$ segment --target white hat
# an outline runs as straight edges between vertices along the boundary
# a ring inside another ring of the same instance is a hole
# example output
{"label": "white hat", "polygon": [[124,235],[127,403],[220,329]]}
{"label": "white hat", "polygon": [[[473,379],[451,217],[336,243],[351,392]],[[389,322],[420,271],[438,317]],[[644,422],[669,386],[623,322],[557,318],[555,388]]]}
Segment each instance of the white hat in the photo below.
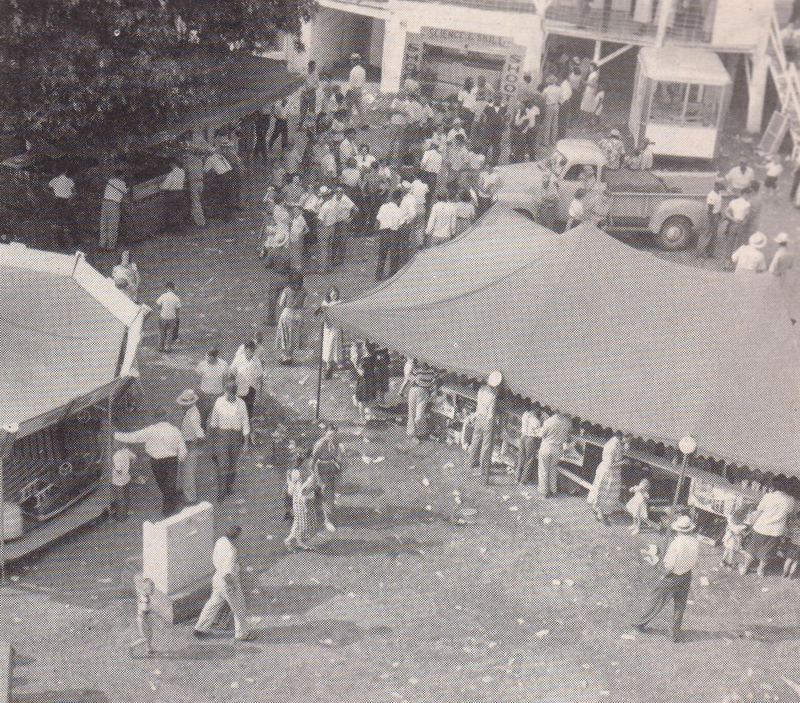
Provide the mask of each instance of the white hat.
{"label": "white hat", "polygon": [[180,394],[176,400],[178,405],[186,406],[190,406],[194,404],[198,401],[199,397],[193,389],[186,389]]}
{"label": "white hat", "polygon": [[674,531],[684,533],[688,533],[692,532],[696,529],[696,525],[688,515],[685,515],[680,517],[672,523],[671,528]]}
{"label": "white hat", "polygon": [[406,190],[410,190],[411,186],[411,182],[405,180],[401,182],[401,187]]}
{"label": "white hat", "polygon": [[496,388],[502,383],[503,377],[501,371],[494,371],[489,374],[487,381],[487,384],[489,387]]}
{"label": "white hat", "polygon": [[359,53],[355,52],[353,53],[351,53],[351,60],[359,60],[361,59],[361,55]]}
{"label": "white hat", "polygon": [[761,249],[765,247],[767,243],[767,239],[765,235],[761,232],[755,232],[750,236],[749,241],[749,245],[758,249]]}
{"label": "white hat", "polygon": [[788,236],[786,232],[780,232],[774,239],[774,241],[778,244],[784,244],[788,243]]}
{"label": "white hat", "polygon": [[615,137],[620,137],[621,139],[621,134],[619,130],[615,128],[611,130],[610,131],[610,136]]}
{"label": "white hat", "polygon": [[331,189],[324,185],[320,187],[319,191],[320,195],[327,195],[331,193]]}

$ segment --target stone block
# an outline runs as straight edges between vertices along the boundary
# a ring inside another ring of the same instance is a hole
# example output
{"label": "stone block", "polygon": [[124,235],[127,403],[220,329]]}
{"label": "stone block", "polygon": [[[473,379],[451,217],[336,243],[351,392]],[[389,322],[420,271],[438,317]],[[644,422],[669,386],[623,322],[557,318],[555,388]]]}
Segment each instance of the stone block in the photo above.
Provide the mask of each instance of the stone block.
{"label": "stone block", "polygon": [[152,580],[157,591],[166,595],[181,593],[189,587],[202,581],[213,573],[212,557],[214,540],[213,506],[206,501],[197,505],[188,507],[179,513],[157,522],[144,521],[143,526],[143,575]]}
{"label": "stone block", "polygon": [[212,588],[212,577],[208,576],[200,581],[190,585],[179,591],[169,594],[164,593],[156,589],[153,594],[151,601],[152,611],[170,624],[177,624],[197,617],[211,594]]}

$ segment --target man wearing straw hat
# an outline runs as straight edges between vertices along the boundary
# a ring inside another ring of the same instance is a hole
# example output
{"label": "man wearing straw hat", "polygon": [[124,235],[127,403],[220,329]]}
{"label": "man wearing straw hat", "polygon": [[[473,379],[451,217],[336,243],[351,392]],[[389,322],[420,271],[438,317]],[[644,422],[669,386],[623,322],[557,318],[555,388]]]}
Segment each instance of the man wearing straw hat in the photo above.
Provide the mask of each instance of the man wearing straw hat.
{"label": "man wearing straw hat", "polygon": [[731,260],[736,266],[735,273],[759,273],[764,272],[767,268],[765,258],[762,250],[765,248],[767,241],[766,236],[760,232],[755,232],[749,237],[748,244],[741,246],[732,253]]}
{"label": "man wearing straw hat", "polygon": [[202,441],[205,437],[201,415],[197,405],[199,397],[193,389],[185,389],[175,401],[180,406],[186,409],[181,424],[181,429],[187,448],[187,453],[179,472],[182,492],[185,506],[197,503],[197,482],[196,477]]}
{"label": "man wearing straw hat", "polygon": [[788,236],[786,232],[781,232],[773,239],[778,247],[771,261],[768,272],[781,279],[786,272],[792,268],[793,264],[793,255],[788,249]]}
{"label": "man wearing straw hat", "polygon": [[494,371],[489,374],[486,384],[478,390],[475,412],[468,419],[474,423],[474,429],[471,443],[468,452],[467,470],[480,469],[480,475],[487,476],[491,465],[494,442],[494,432],[496,405],[499,387],[502,383],[503,377],[501,371]]}
{"label": "man wearing straw hat", "polygon": [[651,594],[648,607],[634,625],[639,631],[644,632],[651,621],[655,618],[671,599],[673,600],[672,640],[677,643],[680,638],[680,629],[688,598],[691,581],[692,571],[698,560],[699,544],[694,532],[696,527],[689,516],[680,516],[670,525],[675,535],[667,549],[662,562],[665,572]]}

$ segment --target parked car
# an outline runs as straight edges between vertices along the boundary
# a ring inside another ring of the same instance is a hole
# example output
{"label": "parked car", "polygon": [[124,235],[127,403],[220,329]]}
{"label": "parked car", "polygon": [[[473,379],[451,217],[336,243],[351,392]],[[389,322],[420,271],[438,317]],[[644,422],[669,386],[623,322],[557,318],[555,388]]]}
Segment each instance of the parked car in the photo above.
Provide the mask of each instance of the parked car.
{"label": "parked car", "polygon": [[669,172],[622,169],[608,170],[605,154],[594,141],[583,139],[563,139],[558,142],[551,158],[541,161],[502,166],[503,184],[498,194],[498,200],[535,218],[539,206],[544,175],[548,172],[557,179],[559,190],[557,222],[566,224],[569,205],[578,189],[587,185],[586,173],[593,174],[587,196],[590,207],[602,202],[604,229],[610,232],[650,232],[662,249],[675,251],[689,247],[696,233],[707,225],[706,197],[717,177],[716,172]]}

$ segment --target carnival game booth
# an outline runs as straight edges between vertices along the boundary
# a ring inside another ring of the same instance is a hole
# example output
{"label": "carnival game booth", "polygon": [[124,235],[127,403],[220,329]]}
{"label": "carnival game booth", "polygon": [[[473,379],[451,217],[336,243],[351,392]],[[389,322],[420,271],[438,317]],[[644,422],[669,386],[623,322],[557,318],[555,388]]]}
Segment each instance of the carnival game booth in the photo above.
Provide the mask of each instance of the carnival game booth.
{"label": "carnival game booth", "polygon": [[[474,407],[475,383],[496,369],[502,371],[506,388],[499,420],[503,427],[495,459],[513,463],[521,412],[532,403],[570,413],[575,418],[575,435],[560,466],[566,489],[588,488],[600,457],[600,448],[613,430],[629,431],[635,438],[628,456],[632,465],[629,484],[646,475],[654,479],[654,495],[669,504],[678,484],[680,500],[719,516],[734,503],[757,502],[760,493],[750,483],[754,470],[796,477],[800,435],[800,348],[778,281],[771,276],[741,276],[680,266],[629,247],[588,224],[561,234],[549,232],[518,213],[496,206],[462,236],[442,246],[422,252],[396,276],[360,298],[328,309],[329,316],[349,332],[449,373],[436,405],[452,438],[456,438],[463,418]],[[677,446],[684,436],[696,437],[697,449],[684,463]],[[689,481],[675,481],[683,466]]]}
{"label": "carnival game booth", "polygon": [[654,154],[661,156],[711,160],[716,157],[719,133],[722,129],[730,100],[731,78],[716,53],[706,50],[677,47],[643,47],[639,52],[629,120],[629,127],[637,147],[642,147],[645,139],[652,140]]}
{"label": "carnival game booth", "polygon": [[0,470],[2,515],[0,537],[5,543],[5,560],[12,561],[101,516],[109,503],[105,490],[110,477],[103,478],[109,447],[112,401],[123,392],[136,374],[135,364],[147,307],[134,304],[113,282],[91,267],[80,253],[72,256],[31,249],[18,244],[0,246],[0,412]]}

